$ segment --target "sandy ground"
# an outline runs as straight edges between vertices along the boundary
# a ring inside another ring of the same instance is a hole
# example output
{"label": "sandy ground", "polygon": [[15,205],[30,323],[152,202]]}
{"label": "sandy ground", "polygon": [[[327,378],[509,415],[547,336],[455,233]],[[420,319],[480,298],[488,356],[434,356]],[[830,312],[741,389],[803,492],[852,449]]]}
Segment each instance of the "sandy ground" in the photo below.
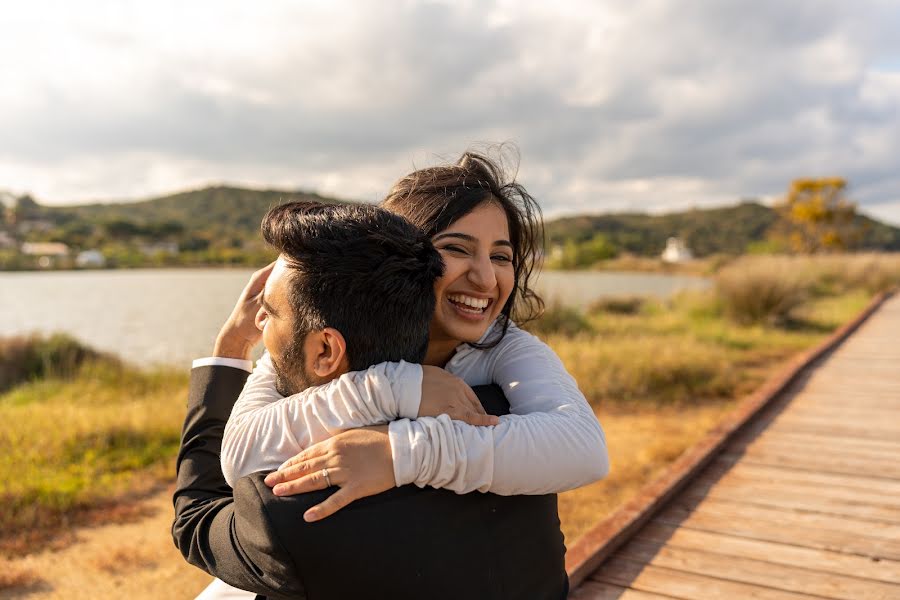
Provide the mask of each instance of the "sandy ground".
{"label": "sandy ground", "polygon": [[13,588],[0,589],[0,598],[55,599],[155,598],[192,599],[212,580],[209,575],[187,564],[173,545],[170,530],[173,514],[171,491],[165,490],[140,501],[147,516],[135,522],[81,528],[74,530],[76,541],[59,550],[50,550],[8,561],[0,558],[0,569],[7,578],[17,578],[21,583]]}

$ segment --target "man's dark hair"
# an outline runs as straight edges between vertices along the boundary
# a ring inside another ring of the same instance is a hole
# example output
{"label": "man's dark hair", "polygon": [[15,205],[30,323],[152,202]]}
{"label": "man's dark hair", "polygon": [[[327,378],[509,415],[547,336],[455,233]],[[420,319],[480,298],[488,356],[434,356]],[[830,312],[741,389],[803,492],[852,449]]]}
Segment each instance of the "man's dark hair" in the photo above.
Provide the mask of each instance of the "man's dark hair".
{"label": "man's dark hair", "polygon": [[403,218],[373,205],[332,205],[313,202],[293,202],[274,207],[264,217],[261,228],[265,240],[280,252],[291,270],[289,301],[294,311],[296,340],[302,340],[308,333],[330,327],[337,329],[345,337],[350,370],[362,370],[380,362],[391,361],[423,362],[427,350],[429,327],[435,308],[434,283],[443,272],[442,259],[425,234]]}

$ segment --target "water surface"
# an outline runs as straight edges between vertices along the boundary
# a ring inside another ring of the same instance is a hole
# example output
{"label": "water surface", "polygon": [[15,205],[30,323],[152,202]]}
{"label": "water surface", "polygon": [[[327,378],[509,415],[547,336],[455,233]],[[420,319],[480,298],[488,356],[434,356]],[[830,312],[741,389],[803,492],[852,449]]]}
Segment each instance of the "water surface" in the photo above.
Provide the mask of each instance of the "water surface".
{"label": "water surface", "polygon": [[[230,313],[239,294],[253,271],[249,269],[198,269],[164,270],[126,270],[0,273],[0,336],[30,332],[67,332],[99,349],[115,352],[127,360],[141,364],[169,364],[188,367],[192,358],[209,354],[220,326]],[[707,286],[708,282],[701,278],[640,273],[575,272],[552,272],[542,273],[537,288],[551,303],[555,300],[571,305],[583,306],[602,296],[629,294],[667,296],[681,289]]]}

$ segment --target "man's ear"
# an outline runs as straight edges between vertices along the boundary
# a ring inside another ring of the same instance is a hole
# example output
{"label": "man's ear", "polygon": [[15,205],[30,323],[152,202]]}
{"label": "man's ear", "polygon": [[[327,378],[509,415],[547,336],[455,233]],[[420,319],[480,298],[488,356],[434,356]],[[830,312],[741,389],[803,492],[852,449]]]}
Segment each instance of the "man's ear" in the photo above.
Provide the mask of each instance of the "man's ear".
{"label": "man's ear", "polygon": [[333,379],[349,371],[349,360],[346,349],[346,343],[343,335],[336,329],[328,327],[317,333],[316,347],[311,366],[312,371],[321,379]]}

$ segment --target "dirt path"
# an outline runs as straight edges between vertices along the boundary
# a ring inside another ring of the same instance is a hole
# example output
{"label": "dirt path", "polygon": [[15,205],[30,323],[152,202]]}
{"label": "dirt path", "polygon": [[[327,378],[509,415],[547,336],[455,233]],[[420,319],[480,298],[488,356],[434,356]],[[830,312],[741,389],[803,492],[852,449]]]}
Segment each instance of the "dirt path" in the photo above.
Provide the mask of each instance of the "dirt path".
{"label": "dirt path", "polygon": [[116,598],[143,599],[157,598],[186,599],[194,598],[212,579],[209,575],[187,564],[173,545],[170,530],[173,514],[171,491],[165,490],[140,501],[148,516],[131,523],[80,528],[75,531],[76,541],[60,550],[48,550],[19,559],[7,561],[0,559],[0,568],[9,582],[18,579],[19,585],[12,588],[0,588],[0,598],[54,599],[58,598],[67,600]]}

